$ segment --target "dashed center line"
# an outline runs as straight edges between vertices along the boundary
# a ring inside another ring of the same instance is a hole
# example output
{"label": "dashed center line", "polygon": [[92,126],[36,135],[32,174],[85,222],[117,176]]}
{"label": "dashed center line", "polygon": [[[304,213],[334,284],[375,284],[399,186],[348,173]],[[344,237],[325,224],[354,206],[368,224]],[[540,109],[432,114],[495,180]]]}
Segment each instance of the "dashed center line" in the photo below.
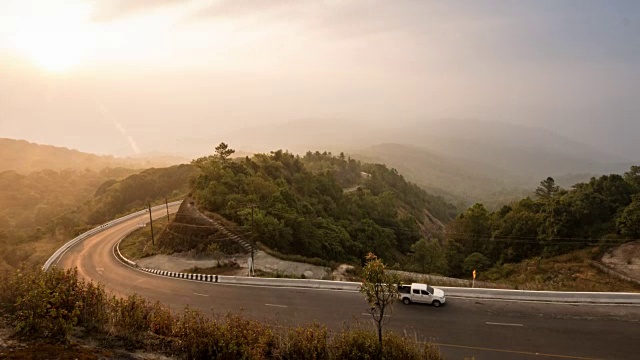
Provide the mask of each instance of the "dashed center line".
{"label": "dashed center line", "polygon": [[489,322],[484,323],[487,325],[491,325],[508,326],[522,327],[524,326],[523,324],[507,323],[501,323]]}
{"label": "dashed center line", "polygon": [[275,307],[286,308],[289,307],[285,305],[271,304],[265,304],[265,306],[270,306]]}
{"label": "dashed center line", "polygon": [[192,294],[205,297],[207,297],[210,295],[197,293],[193,292],[195,293]]}

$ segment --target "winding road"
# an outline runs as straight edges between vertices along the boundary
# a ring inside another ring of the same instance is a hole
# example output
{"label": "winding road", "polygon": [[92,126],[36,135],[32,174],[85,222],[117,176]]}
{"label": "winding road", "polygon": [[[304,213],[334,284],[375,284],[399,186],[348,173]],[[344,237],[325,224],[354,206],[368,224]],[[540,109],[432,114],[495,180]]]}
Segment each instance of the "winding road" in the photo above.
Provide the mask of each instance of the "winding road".
{"label": "winding road", "polygon": [[[459,359],[472,356],[478,359],[637,359],[640,352],[640,307],[615,305],[577,305],[470,299],[448,297],[446,305],[439,308],[425,305],[396,305],[387,328],[416,337],[421,341],[428,340],[440,344],[442,350],[448,358]],[[224,313],[241,311],[247,316],[285,326],[308,323],[316,321],[338,330],[345,323],[351,324],[358,322],[370,327],[370,317],[366,313],[367,305],[361,294],[355,292],[248,286],[199,282],[161,277],[134,269],[123,264],[113,254],[114,245],[148,218],[147,214],[108,228],[71,248],[59,260],[56,266],[66,268],[77,267],[80,277],[102,283],[109,291],[124,296],[136,293],[152,301],[159,301],[175,309],[180,309],[187,305],[207,312]],[[154,218],[166,215],[166,209],[153,211]],[[178,207],[173,205],[169,210],[174,213]]]}

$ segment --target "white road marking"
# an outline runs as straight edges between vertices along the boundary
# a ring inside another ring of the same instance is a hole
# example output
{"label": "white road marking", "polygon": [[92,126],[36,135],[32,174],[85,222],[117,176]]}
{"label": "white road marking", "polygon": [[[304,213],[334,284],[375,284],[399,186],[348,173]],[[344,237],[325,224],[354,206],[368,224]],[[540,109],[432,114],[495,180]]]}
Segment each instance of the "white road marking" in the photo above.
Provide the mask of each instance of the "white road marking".
{"label": "white road marking", "polygon": [[525,325],[521,324],[507,323],[502,323],[486,322],[486,325],[494,325],[507,326],[511,326],[522,327]]}
{"label": "white road marking", "polygon": [[194,292],[193,294],[196,295],[206,297],[210,296],[209,295],[197,293]]}
{"label": "white road marking", "polygon": [[270,306],[275,307],[286,308],[289,307],[285,305],[269,304],[265,304],[265,306]]}

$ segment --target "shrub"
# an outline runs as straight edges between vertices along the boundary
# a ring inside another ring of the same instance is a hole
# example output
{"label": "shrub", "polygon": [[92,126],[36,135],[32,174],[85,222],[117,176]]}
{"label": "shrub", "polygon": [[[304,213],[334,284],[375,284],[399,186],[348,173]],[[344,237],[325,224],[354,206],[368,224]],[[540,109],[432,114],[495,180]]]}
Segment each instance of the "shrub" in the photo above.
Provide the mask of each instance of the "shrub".
{"label": "shrub", "polygon": [[363,360],[376,359],[431,360],[438,360],[442,358],[438,346],[431,343],[426,343],[420,348],[416,342],[396,334],[388,332],[384,334],[382,352],[375,332],[361,329],[355,329],[349,330],[345,329],[335,336],[330,346],[331,358],[336,359]]}
{"label": "shrub", "polygon": [[294,329],[289,330],[286,335],[280,338],[277,347],[275,358],[286,360],[290,359],[294,360],[299,359],[319,360],[328,359],[329,355],[328,348],[328,332],[326,326],[316,324],[298,327]]}
{"label": "shrub", "polygon": [[373,332],[359,329],[349,330],[345,329],[334,336],[333,340],[330,347],[331,355],[332,359],[359,360],[377,359],[380,351],[380,346],[376,334]]}
{"label": "shrub", "polygon": [[417,343],[394,334],[384,334],[382,354],[375,332],[363,330],[344,330],[332,336],[324,325],[312,324],[287,330],[277,338],[270,325],[233,314],[212,318],[188,308],[177,314],[159,303],[151,303],[136,295],[120,298],[107,294],[102,286],[79,281],[75,270],[62,271],[55,268],[46,273],[38,269],[23,269],[11,274],[4,274],[0,280],[0,315],[6,316],[13,324],[20,335],[66,341],[74,326],[82,326],[95,335],[111,335],[125,341],[129,348],[152,344],[143,342],[148,336],[153,334],[164,337],[161,341],[161,349],[184,359],[306,359],[318,360],[339,359],[378,359],[381,354],[383,359],[440,359],[437,347],[427,344],[423,349],[417,348]]}
{"label": "shrub", "polygon": [[78,317],[78,325],[81,326],[90,331],[103,331],[108,321],[109,315],[107,311],[107,307],[109,299],[102,285],[96,285],[91,282],[86,283],[82,283],[80,289],[78,289],[78,294],[81,300],[82,305]]}
{"label": "shrub", "polygon": [[110,300],[111,316],[111,329],[112,333],[131,341],[140,341],[143,335],[151,329],[152,309],[148,302],[139,296],[134,294],[126,298],[118,298],[114,297]]}
{"label": "shrub", "polygon": [[221,319],[209,320],[198,311],[186,308],[178,318],[175,335],[177,339],[175,351],[189,359],[266,359],[275,343],[273,334],[269,328],[263,324],[256,321],[245,319],[238,315],[230,314]]}
{"label": "shrub", "polygon": [[80,295],[81,293],[76,270],[61,271],[57,270],[46,272],[21,269],[14,276],[10,276],[2,283],[9,288],[2,298],[2,306],[3,310],[15,327],[18,334],[31,337],[44,337],[60,341],[65,341],[70,332],[77,323],[82,304]]}

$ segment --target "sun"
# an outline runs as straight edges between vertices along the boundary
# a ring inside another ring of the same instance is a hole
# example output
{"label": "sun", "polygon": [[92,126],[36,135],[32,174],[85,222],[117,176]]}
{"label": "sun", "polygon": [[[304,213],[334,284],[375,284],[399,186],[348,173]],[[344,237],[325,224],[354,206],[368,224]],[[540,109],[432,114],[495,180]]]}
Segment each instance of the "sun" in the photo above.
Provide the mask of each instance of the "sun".
{"label": "sun", "polygon": [[37,34],[33,38],[23,42],[22,47],[25,54],[35,65],[47,71],[57,73],[62,73],[68,71],[82,62],[85,52],[80,42],[72,36],[66,34],[56,33],[51,34]]}
{"label": "sun", "polygon": [[33,64],[48,72],[57,73],[63,73],[69,71],[83,62],[88,54],[92,43],[91,39],[92,35],[90,27],[85,23],[77,11],[68,11],[31,17],[23,20],[22,27],[15,37],[15,45],[25,57],[29,59]]}

